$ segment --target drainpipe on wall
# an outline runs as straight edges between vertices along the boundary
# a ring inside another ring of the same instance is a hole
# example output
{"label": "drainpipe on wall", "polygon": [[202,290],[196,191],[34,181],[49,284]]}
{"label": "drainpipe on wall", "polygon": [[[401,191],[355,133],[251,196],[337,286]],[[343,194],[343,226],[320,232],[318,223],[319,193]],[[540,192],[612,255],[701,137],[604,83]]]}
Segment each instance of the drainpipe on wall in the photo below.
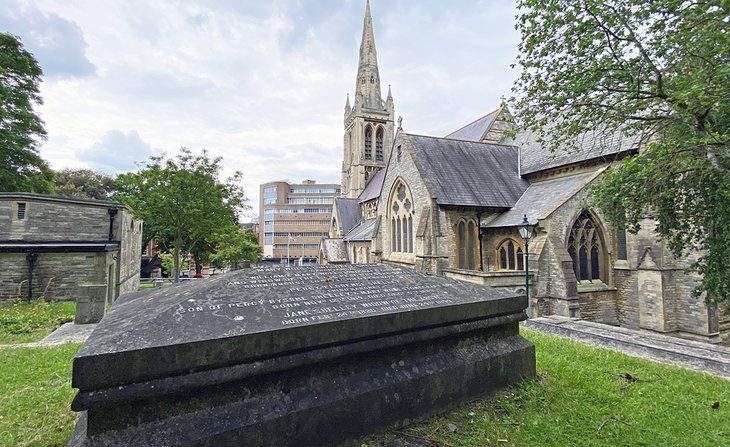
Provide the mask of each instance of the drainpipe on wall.
{"label": "drainpipe on wall", "polygon": [[116,208],[110,208],[109,207],[108,212],[110,218],[109,223],[109,230],[108,239],[110,242],[113,238],[113,226],[116,214],[118,213],[118,209]]}
{"label": "drainpipe on wall", "polygon": [[28,287],[28,302],[32,301],[33,293],[33,273],[34,269],[37,259],[38,255],[34,252],[30,252],[27,256],[28,268],[29,272]]}

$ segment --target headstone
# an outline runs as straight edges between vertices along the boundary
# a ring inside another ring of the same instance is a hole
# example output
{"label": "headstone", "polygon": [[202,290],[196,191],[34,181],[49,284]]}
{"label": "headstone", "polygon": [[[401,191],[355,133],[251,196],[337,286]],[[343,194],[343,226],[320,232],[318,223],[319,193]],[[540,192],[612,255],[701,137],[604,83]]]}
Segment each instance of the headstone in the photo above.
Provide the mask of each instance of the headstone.
{"label": "headstone", "polygon": [[98,323],[104,316],[106,306],[107,284],[83,284],[78,287],[78,295],[76,299],[76,310],[74,320],[75,324],[87,324]]}
{"label": "headstone", "polygon": [[71,442],[71,446],[173,445],[318,446],[337,445],[379,429],[422,418],[483,395],[535,373],[534,347],[518,335],[519,321],[525,319],[526,299],[498,290],[388,265],[317,266],[319,267],[246,269],[198,281],[121,296],[73,360],[73,386],[79,389],[71,408],[83,412]]}

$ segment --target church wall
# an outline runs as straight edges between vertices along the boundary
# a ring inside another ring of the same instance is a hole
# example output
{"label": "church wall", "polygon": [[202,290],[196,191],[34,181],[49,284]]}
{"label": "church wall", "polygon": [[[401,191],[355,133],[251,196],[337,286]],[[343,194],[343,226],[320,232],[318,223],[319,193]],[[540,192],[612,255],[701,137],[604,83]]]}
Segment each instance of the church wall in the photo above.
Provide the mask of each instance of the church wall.
{"label": "church wall", "polygon": [[[422,220],[422,214],[432,205],[431,194],[423,179],[422,173],[418,169],[414,161],[412,151],[406,138],[398,136],[393,147],[393,152],[390,157],[383,185],[381,197],[378,204],[378,213],[380,221],[380,230],[378,235],[382,252],[382,262],[390,262],[405,263],[401,260],[397,260],[391,256],[391,248],[389,236],[389,221],[388,221],[391,191],[396,181],[400,178],[406,183],[410,190],[414,204],[414,233],[417,232]],[[424,240],[424,237],[415,237],[414,243],[415,249],[415,255],[411,261],[404,264],[414,266],[419,263],[419,268],[435,273],[436,267],[429,261],[424,264],[422,258],[419,262],[418,255],[431,255],[429,248],[434,246],[433,242]],[[398,161],[397,150],[399,144],[401,148],[401,159]],[[425,237],[431,237],[430,233]]]}

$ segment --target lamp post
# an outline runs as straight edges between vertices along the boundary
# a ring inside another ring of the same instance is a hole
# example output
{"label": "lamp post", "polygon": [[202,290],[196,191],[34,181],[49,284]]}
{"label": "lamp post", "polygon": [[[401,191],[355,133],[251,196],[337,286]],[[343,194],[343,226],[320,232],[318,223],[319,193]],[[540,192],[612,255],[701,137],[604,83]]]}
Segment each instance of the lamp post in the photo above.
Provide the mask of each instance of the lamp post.
{"label": "lamp post", "polygon": [[523,217],[523,221],[518,225],[517,225],[520,235],[525,243],[524,260],[526,295],[528,299],[528,307],[529,305],[529,275],[528,277],[529,268],[528,264],[529,260],[529,255],[528,244],[533,232],[535,225],[530,224],[525,214]]}
{"label": "lamp post", "polygon": [[292,238],[291,233],[288,234],[287,249],[287,267],[291,266],[290,265],[290,245]]}

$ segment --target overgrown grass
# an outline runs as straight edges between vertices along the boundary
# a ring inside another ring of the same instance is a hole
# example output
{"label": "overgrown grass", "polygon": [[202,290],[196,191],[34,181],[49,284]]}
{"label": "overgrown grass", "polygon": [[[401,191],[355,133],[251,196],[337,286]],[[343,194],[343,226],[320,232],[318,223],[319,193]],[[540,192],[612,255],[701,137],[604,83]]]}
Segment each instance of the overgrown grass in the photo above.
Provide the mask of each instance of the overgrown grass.
{"label": "overgrown grass", "polygon": [[71,377],[72,359],[81,344],[67,344],[53,347],[14,348],[0,350],[0,446],[34,446],[45,447],[66,445],[72,432],[77,416],[69,407],[75,392],[71,387]]}
{"label": "overgrown grass", "polygon": [[20,302],[10,306],[0,306],[0,344],[7,344],[31,342],[40,340],[49,334],[64,322],[72,321],[75,314],[75,302]]}
{"label": "overgrown grass", "polygon": [[591,347],[561,338],[528,331],[522,334],[536,345],[538,378],[524,381],[518,386],[498,393],[491,399],[474,403],[453,412],[401,431],[365,440],[365,446],[503,446],[730,446],[730,382],[720,378],[630,357],[610,350]]}

